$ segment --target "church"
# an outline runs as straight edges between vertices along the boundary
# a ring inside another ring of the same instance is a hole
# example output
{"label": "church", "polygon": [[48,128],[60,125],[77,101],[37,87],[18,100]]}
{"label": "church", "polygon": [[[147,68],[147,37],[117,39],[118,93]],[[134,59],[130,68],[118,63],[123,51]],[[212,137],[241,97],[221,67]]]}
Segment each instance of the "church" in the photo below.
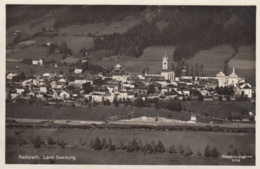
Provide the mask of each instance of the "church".
{"label": "church", "polygon": [[175,77],[174,71],[170,70],[169,69],[168,56],[167,58],[166,52],[165,50],[165,56],[163,56],[162,61],[162,69],[161,74],[157,73],[159,74],[151,74],[145,73],[145,76],[158,77],[164,77],[165,81],[166,80],[174,81],[174,75]]}

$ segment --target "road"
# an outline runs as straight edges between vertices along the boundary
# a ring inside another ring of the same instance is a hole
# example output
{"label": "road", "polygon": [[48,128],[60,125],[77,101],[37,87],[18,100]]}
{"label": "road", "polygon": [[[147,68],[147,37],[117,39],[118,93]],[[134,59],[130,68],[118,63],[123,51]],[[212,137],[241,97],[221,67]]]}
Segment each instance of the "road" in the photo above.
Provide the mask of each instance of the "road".
{"label": "road", "polygon": [[[125,120],[121,121],[112,121],[108,122],[109,124],[134,125],[152,125],[156,126],[159,125],[178,126],[217,126],[221,127],[238,128],[236,127],[243,128],[255,128],[255,124],[236,123],[224,124],[203,123],[198,123],[178,122],[168,122],[142,121],[134,121]],[[99,121],[95,121],[75,120],[67,120],[69,119],[64,120],[42,119],[32,119],[14,118],[6,118],[6,120],[14,120],[18,122],[25,123],[35,123],[48,122],[52,122],[57,124],[61,124],[80,125],[87,125],[94,124],[98,125],[105,124],[105,122]]]}

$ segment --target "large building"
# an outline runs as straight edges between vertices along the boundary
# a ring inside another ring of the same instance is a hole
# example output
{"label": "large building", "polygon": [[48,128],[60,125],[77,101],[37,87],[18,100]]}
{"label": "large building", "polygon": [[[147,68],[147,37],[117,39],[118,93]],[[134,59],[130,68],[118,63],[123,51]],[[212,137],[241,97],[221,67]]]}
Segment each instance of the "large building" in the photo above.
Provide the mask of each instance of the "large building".
{"label": "large building", "polygon": [[168,62],[168,58],[166,54],[166,53],[165,51],[165,56],[163,56],[162,61],[162,69],[161,74],[151,74],[145,73],[145,76],[158,77],[164,77],[165,81],[166,80],[174,81],[174,77],[175,77],[174,71],[169,70]]}

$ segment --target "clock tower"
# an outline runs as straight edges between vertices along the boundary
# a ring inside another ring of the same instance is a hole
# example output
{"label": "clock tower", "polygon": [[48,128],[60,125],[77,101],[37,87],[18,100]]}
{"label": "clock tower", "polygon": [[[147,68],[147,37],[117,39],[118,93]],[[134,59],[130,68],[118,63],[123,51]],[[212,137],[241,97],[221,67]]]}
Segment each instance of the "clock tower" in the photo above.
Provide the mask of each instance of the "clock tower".
{"label": "clock tower", "polygon": [[166,49],[165,51],[165,56],[163,56],[162,63],[162,69],[164,70],[168,70],[168,57],[166,55]]}

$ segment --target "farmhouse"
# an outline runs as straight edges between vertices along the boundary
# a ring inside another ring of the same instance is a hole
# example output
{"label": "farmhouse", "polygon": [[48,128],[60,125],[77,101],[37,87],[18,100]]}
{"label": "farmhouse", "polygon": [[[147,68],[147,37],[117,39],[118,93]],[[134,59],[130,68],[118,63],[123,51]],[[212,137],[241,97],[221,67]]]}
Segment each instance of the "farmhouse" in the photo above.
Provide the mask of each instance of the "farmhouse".
{"label": "farmhouse", "polygon": [[43,65],[43,60],[41,59],[37,60],[32,60],[32,65]]}
{"label": "farmhouse", "polygon": [[236,88],[237,94],[241,95],[243,91],[245,93],[243,94],[249,98],[252,98],[252,86],[248,83],[240,83],[238,84],[237,84]]}

